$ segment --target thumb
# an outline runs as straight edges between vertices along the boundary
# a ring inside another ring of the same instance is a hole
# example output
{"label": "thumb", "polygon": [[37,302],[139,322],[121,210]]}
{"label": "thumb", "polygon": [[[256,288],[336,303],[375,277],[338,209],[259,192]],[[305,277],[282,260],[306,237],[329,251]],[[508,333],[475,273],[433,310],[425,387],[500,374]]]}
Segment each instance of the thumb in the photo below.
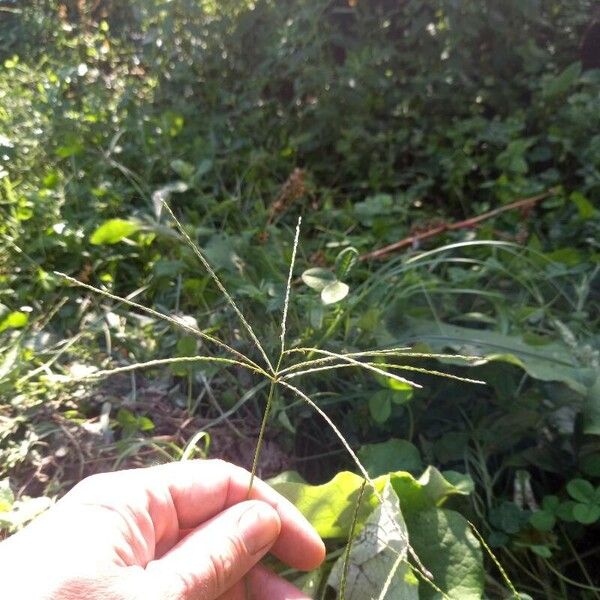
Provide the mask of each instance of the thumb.
{"label": "thumb", "polygon": [[215,600],[242,578],[268,551],[279,536],[281,525],[278,513],[270,505],[260,501],[248,501],[232,506],[194,530],[160,559],[150,562],[145,570],[155,582],[160,581],[159,590],[168,584],[168,598],[180,600]]}

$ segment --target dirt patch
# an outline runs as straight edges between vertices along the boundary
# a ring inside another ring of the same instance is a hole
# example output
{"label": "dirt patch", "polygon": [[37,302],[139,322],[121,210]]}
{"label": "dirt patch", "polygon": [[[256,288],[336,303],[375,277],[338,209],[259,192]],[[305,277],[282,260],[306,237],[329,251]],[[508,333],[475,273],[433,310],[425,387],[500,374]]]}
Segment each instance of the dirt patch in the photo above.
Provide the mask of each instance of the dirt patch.
{"label": "dirt patch", "polygon": [[[62,495],[83,478],[92,474],[120,469],[142,467],[176,460],[199,431],[208,434],[197,441],[194,457],[220,458],[251,470],[260,424],[260,416],[244,405],[228,418],[223,418],[223,411],[214,400],[203,399],[196,407],[195,413],[191,417],[187,407],[181,405],[182,393],[172,380],[150,380],[137,375],[133,394],[131,377],[123,376],[104,381],[87,396],[79,400],[45,407],[37,412],[32,425],[38,436],[34,452],[9,475],[17,496]],[[258,476],[265,479],[283,471],[296,468],[296,459],[267,433],[257,468]]]}

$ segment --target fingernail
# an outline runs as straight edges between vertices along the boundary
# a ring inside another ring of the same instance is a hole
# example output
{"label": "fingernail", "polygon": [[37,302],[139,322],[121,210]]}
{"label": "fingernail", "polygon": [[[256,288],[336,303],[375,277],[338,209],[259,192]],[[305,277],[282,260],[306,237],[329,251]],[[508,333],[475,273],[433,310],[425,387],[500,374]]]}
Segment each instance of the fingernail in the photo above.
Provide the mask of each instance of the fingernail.
{"label": "fingernail", "polygon": [[276,511],[270,506],[262,502],[256,502],[241,515],[238,522],[241,537],[247,549],[250,554],[257,554],[262,550],[274,543],[280,532],[280,520]]}

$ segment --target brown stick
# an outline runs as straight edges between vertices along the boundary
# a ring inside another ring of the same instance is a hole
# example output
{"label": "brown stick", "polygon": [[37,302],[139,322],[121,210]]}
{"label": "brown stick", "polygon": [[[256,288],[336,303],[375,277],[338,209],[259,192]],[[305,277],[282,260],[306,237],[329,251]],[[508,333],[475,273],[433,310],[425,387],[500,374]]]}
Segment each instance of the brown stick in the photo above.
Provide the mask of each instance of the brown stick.
{"label": "brown stick", "polygon": [[557,192],[557,188],[552,188],[543,193],[532,197],[521,199],[511,203],[465,220],[453,223],[445,223],[437,226],[424,232],[410,236],[398,241],[363,255],[358,258],[362,261],[375,259],[379,259],[390,253],[397,251],[416,242],[433,237],[447,231],[475,227],[484,221],[507,211],[520,208],[528,208]]}

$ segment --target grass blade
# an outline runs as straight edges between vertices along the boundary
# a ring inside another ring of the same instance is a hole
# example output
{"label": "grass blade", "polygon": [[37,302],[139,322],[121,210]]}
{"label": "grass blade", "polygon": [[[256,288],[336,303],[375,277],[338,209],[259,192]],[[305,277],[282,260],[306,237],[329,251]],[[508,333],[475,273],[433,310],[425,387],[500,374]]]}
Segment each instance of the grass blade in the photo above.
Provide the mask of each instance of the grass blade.
{"label": "grass blade", "polygon": [[87,375],[77,377],[76,380],[93,380],[111,376],[117,374],[131,372],[140,369],[177,364],[199,362],[209,362],[230,365],[234,365],[250,369],[256,372],[258,371],[249,365],[238,360],[220,357],[202,356],[189,356],[160,359],[156,359],[144,362],[136,363],[115,368],[96,371]]}
{"label": "grass blade", "polygon": [[315,348],[311,348],[309,349],[303,349],[316,354],[320,354],[329,357],[338,359],[351,365],[360,367],[380,375],[391,378],[397,381],[411,386],[415,388],[421,388],[421,385],[399,376],[385,371],[368,363],[361,362],[349,356]]}
{"label": "grass blade", "polygon": [[[463,377],[448,373],[424,368],[410,366],[385,363],[361,363],[362,366],[367,365],[374,367],[380,367],[400,369],[427,374],[429,375],[451,379],[467,383],[479,384],[486,385],[485,381]],[[326,365],[295,372],[290,372],[281,377],[286,381],[297,377],[318,372],[340,368],[356,367],[356,364],[350,363],[339,363],[331,365]],[[386,372],[388,376],[393,376],[393,373]]]}
{"label": "grass blade", "polygon": [[299,217],[296,228],[293,249],[288,276],[282,321],[281,328],[281,334],[280,338],[281,342],[281,355],[278,362],[280,363],[285,351],[285,342],[287,319],[291,287],[292,283],[293,271],[295,263],[301,225],[301,217]]}
{"label": "grass blade", "polygon": [[339,600],[345,600],[345,595],[349,566],[350,554],[359,512],[360,506],[364,492],[367,483],[366,479],[363,479],[353,513],[353,517],[347,543],[345,550],[342,574],[340,582],[340,587]]}
{"label": "grass blade", "polygon": [[86,289],[120,303],[123,303],[155,317],[170,323],[176,327],[221,347],[239,358],[241,362],[253,367],[259,372],[270,377],[262,368],[240,352],[231,347],[217,338],[205,333],[170,316],[123,297],[111,293],[91,285],[82,282],[61,272],[55,271],[56,275],[79,287]]}
{"label": "grass blade", "polygon": [[265,361],[271,373],[275,372],[273,367],[263,347],[248,321],[246,319],[212,267],[203,254],[199,247],[192,240],[185,230],[183,226],[171,209],[166,201],[162,200],[163,205],[175,223],[177,228],[188,245],[205,268],[219,289],[238,317]]}

